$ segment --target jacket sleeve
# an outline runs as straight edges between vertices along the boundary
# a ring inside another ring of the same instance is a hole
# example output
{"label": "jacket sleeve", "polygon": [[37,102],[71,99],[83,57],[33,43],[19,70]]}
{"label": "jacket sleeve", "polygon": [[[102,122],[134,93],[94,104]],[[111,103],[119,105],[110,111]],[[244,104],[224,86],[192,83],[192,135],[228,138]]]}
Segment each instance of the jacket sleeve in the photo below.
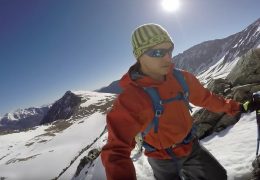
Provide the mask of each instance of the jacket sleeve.
{"label": "jacket sleeve", "polygon": [[190,102],[195,105],[198,106],[203,107],[210,111],[215,112],[224,112],[232,116],[233,116],[240,112],[240,103],[235,101],[231,99],[226,99],[223,97],[219,95],[217,95],[205,88],[203,86],[195,76],[189,73],[187,73],[187,77],[188,83],[190,90]]}
{"label": "jacket sleeve", "polygon": [[132,161],[130,157],[131,152],[135,146],[135,142],[134,138],[140,129],[138,124],[136,120],[136,114],[126,107],[125,103],[121,101],[119,97],[115,102],[111,111],[107,114],[107,118],[108,138],[107,143],[102,149],[101,156],[102,162],[105,168],[106,174],[108,180],[135,180],[136,176],[135,169]]}

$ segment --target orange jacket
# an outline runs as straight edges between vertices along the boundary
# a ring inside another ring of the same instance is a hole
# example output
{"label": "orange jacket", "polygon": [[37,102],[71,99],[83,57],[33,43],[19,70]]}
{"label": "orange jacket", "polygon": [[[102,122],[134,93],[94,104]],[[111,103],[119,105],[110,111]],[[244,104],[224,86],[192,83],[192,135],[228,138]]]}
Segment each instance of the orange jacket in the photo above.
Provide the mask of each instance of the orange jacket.
{"label": "orange jacket", "polygon": [[[160,95],[161,99],[167,99],[176,96],[178,92],[182,91],[182,87],[173,76],[171,71],[167,74],[164,82],[159,82],[154,80],[147,76],[143,76],[135,72],[135,66],[132,66],[127,74],[122,77],[120,84],[124,90],[115,101],[112,109],[107,115],[108,139],[107,144],[103,147],[101,155],[102,161],[106,171],[107,179],[110,180],[132,180],[136,179],[135,169],[132,161],[130,157],[131,152],[135,146],[135,136],[140,132],[144,131],[153,118],[154,114],[151,99],[141,87],[156,87]],[[148,156],[160,159],[168,159],[172,158],[163,150],[176,143],[180,143],[187,135],[190,131],[192,126],[192,118],[187,107],[183,101],[175,101],[164,105],[164,111],[159,120],[159,128],[158,133],[154,133],[153,128],[145,137],[145,141],[157,149],[159,151],[145,154]],[[228,100],[214,94],[202,86],[195,76],[188,72],[182,71],[189,88],[190,93],[189,100],[192,104],[202,107],[214,112],[225,112],[231,115],[234,115],[239,112],[239,103],[232,100]],[[192,145],[188,144],[174,149],[174,153],[180,156],[186,155],[190,152]]]}

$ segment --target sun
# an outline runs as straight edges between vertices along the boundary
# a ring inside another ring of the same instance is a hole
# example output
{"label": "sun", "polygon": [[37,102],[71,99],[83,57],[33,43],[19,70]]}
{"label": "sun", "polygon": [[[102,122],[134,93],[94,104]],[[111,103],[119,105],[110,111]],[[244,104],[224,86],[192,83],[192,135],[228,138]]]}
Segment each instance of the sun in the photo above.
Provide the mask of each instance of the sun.
{"label": "sun", "polygon": [[163,0],[162,3],[163,8],[167,11],[170,12],[174,12],[178,10],[180,6],[180,1],[178,0]]}

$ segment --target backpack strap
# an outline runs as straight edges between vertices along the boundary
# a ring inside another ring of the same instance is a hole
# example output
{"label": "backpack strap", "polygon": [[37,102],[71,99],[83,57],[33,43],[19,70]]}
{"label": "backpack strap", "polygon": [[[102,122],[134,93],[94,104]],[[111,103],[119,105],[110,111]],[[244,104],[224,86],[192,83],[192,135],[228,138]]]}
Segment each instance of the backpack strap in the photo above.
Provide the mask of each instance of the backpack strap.
{"label": "backpack strap", "polygon": [[142,143],[144,148],[149,151],[154,151],[155,149],[144,141],[144,137],[148,134],[151,129],[154,128],[154,133],[158,133],[159,121],[159,119],[162,114],[164,110],[163,104],[168,103],[175,101],[182,100],[184,101],[188,109],[192,112],[192,108],[189,104],[189,89],[187,84],[181,71],[181,70],[173,68],[173,75],[181,86],[182,88],[182,92],[180,92],[174,97],[168,99],[162,100],[156,88],[152,87],[143,87],[144,91],[148,94],[152,102],[153,106],[154,113],[154,117],[143,132],[141,132]]}
{"label": "backpack strap", "polygon": [[147,88],[144,88],[145,92],[149,95],[152,101],[153,107],[154,112],[155,114],[153,119],[142,134],[143,137],[150,131],[153,126],[154,126],[154,133],[157,133],[158,131],[159,122],[159,118],[163,112],[164,109],[158,92],[155,88],[151,87]]}
{"label": "backpack strap", "polygon": [[173,74],[174,76],[181,86],[183,90],[183,98],[185,99],[183,99],[186,105],[191,113],[193,112],[192,109],[192,108],[189,103],[189,88],[186,82],[183,74],[180,69],[174,68],[173,70]]}

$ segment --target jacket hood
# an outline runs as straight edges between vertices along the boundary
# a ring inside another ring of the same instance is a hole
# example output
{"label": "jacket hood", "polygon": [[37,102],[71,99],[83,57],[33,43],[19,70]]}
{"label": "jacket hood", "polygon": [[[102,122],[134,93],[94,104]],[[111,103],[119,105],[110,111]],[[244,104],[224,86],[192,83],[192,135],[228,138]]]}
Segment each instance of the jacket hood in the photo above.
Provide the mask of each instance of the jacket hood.
{"label": "jacket hood", "polygon": [[[120,80],[119,84],[122,89],[124,89],[131,85],[143,87],[155,87],[165,82],[162,82],[155,80],[150,77],[143,74],[140,70],[140,65],[137,63],[135,64],[129,68],[128,72],[124,75],[123,76]],[[170,70],[166,76],[166,79],[170,76],[173,68],[174,68],[174,64],[173,63],[170,69]]]}

